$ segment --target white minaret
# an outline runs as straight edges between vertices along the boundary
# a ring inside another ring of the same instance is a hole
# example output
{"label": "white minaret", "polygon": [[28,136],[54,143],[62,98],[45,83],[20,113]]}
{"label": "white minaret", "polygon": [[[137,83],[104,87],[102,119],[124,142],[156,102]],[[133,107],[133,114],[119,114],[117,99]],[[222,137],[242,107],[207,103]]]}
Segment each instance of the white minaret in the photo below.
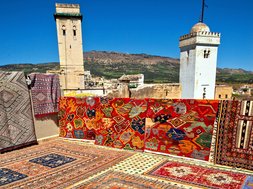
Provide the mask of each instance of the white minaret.
{"label": "white minaret", "polygon": [[214,99],[215,95],[215,83],[216,77],[217,57],[218,47],[220,43],[220,33],[211,32],[208,26],[202,22],[203,20],[203,8],[202,10],[202,18],[199,23],[195,24],[192,28],[189,34],[180,37],[180,41],[179,45],[180,49],[180,82],[182,89],[182,94],[181,98],[190,99]]}
{"label": "white minaret", "polygon": [[60,81],[62,89],[84,89],[84,71],[83,56],[82,37],[82,33],[81,26],[82,16],[80,12],[80,6],[77,4],[60,4],[56,3],[56,12],[54,15],[56,21],[57,31],[58,44],[60,64]]}

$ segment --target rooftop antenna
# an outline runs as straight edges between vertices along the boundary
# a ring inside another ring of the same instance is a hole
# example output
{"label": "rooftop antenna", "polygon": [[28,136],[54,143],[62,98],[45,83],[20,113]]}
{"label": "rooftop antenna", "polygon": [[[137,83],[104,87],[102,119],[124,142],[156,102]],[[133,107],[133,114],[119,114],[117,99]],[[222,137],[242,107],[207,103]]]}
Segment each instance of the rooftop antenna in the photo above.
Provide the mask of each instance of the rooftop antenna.
{"label": "rooftop antenna", "polygon": [[204,11],[205,7],[209,7],[205,4],[205,0],[202,0],[202,5],[201,16],[199,22],[203,23],[204,19]]}

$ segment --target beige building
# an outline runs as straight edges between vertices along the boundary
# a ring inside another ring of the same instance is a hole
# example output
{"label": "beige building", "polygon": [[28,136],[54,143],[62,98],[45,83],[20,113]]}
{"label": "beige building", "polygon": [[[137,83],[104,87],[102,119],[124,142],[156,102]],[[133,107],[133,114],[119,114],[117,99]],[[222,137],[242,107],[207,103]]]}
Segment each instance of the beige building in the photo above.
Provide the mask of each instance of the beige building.
{"label": "beige building", "polygon": [[125,74],[123,75],[119,78],[119,82],[121,80],[126,80],[126,79],[130,81],[129,83],[129,87],[132,88],[138,88],[136,87],[140,86],[144,84],[144,74],[127,75],[126,75]]}
{"label": "beige building", "polygon": [[181,98],[181,87],[179,83],[168,83],[166,84],[145,84],[135,89],[131,89],[131,97],[134,98],[165,98],[170,99],[172,98],[177,99]]}
{"label": "beige building", "polygon": [[232,99],[232,96],[233,90],[232,86],[220,85],[216,85],[215,88],[215,99],[220,99],[218,100],[225,99]]}
{"label": "beige building", "polygon": [[83,56],[82,37],[82,33],[81,26],[82,16],[80,12],[80,6],[77,4],[60,4],[56,3],[56,12],[54,15],[56,21],[57,31],[58,46],[60,63],[60,69],[58,72],[60,77],[61,89],[84,89],[84,71]]}

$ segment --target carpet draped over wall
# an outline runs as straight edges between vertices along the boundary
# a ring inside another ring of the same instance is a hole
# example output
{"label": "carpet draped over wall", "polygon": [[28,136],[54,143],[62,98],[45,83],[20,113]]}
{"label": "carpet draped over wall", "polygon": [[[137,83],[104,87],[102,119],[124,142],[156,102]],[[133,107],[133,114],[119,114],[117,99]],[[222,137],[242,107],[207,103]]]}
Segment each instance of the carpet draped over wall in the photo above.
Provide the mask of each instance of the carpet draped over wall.
{"label": "carpet draped over wall", "polygon": [[215,159],[217,164],[225,165],[235,167],[244,168],[248,169],[253,170],[253,101],[232,101],[226,100],[220,102],[220,109],[218,117],[218,128],[216,146],[216,154]]}
{"label": "carpet draped over wall", "polygon": [[212,138],[213,126],[218,107],[218,101],[214,100],[203,100],[153,99],[108,98],[104,97],[95,97],[81,98],[65,97],[60,100],[59,122],[60,128],[60,136],[68,138],[89,139],[95,139],[95,144],[117,148],[121,148],[131,150],[137,150],[141,151],[148,150],[170,154],[189,157],[204,160],[208,160]]}
{"label": "carpet draped over wall", "polygon": [[29,75],[29,76],[31,80],[31,91],[33,106],[34,113],[35,117],[39,117],[55,113],[58,113],[58,105],[59,97],[61,96],[60,92],[60,88],[59,77],[57,74],[34,73],[33,73]]}
{"label": "carpet draped over wall", "polygon": [[218,100],[200,100],[178,99],[148,99],[148,106],[147,117],[151,118],[149,122],[146,126],[145,149],[157,152],[193,158],[208,161],[209,157],[212,138],[213,131],[213,127],[218,107]]}
{"label": "carpet draped over wall", "polygon": [[2,152],[25,146],[31,144],[36,143],[36,139],[34,126],[30,98],[24,74],[21,72],[0,72],[0,152]]}

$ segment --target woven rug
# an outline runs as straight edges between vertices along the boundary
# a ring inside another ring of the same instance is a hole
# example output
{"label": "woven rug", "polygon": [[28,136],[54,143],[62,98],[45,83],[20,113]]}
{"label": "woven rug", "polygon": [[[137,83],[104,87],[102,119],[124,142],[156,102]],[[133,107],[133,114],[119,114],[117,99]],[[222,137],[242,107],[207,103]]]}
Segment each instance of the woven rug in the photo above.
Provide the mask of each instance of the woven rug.
{"label": "woven rug", "polygon": [[213,127],[218,107],[218,100],[196,100],[174,99],[149,99],[148,104],[147,117],[151,118],[146,126],[145,137],[145,150],[147,150],[169,154],[180,156],[189,157],[196,159],[204,160],[208,161],[212,139]]}
{"label": "woven rug", "polygon": [[174,189],[183,188],[176,185],[178,184],[163,183],[165,182],[161,181],[160,181],[147,178],[142,176],[136,175],[132,175],[120,172],[116,172],[110,170],[85,182],[81,183],[74,187],[72,188],[75,189],[87,188],[90,189],[102,189],[106,188],[115,189],[131,189],[129,188],[136,189],[148,189],[146,188],[153,189],[163,189],[172,188]]}
{"label": "woven rug", "polygon": [[98,128],[96,130],[96,137],[95,144],[105,146],[109,146],[115,148],[121,148],[129,150],[133,150],[144,151],[145,126],[145,122],[147,106],[147,101],[144,99],[119,98],[107,99],[109,98],[100,98],[100,111],[103,116],[101,120],[98,124]]}
{"label": "woven rug", "polygon": [[0,152],[2,152],[10,150],[28,145],[36,143],[36,139],[33,120],[32,117],[32,112],[30,98],[27,85],[26,83],[24,74],[21,72],[0,72]]}
{"label": "woven rug", "polygon": [[237,189],[242,188],[247,178],[247,175],[239,173],[228,171],[224,171],[212,168],[205,167],[193,165],[188,164],[184,163],[169,161],[165,161],[151,170],[144,174],[158,179],[163,179],[169,181],[169,180],[174,181],[181,183],[203,188],[229,189]]}
{"label": "woven rug", "polygon": [[216,156],[215,162],[218,164],[248,169],[253,170],[253,101],[221,101],[221,110],[219,114],[218,127],[218,134],[217,132],[218,139],[216,149]]}
{"label": "woven rug", "polygon": [[98,127],[98,121],[101,120],[102,115],[101,115],[99,107],[99,98],[97,97],[78,98],[72,97],[62,97],[61,99],[60,97],[59,109],[58,118],[59,116],[60,137],[70,138],[83,139],[94,140],[95,138],[95,131]]}
{"label": "woven rug", "polygon": [[59,139],[47,142],[44,142],[38,146],[34,146],[24,149],[0,155],[0,187],[13,188],[65,188],[89,177],[119,162],[132,155],[132,153],[128,152],[123,152],[119,150],[100,148],[94,148],[94,145],[86,145],[81,142],[70,142]]}
{"label": "woven rug", "polygon": [[244,189],[252,189],[253,187],[253,177],[247,177],[247,178],[243,186],[241,187]]}
{"label": "woven rug", "polygon": [[58,111],[58,102],[60,95],[60,89],[59,76],[56,74],[49,74],[37,73],[35,74],[30,74],[29,76],[31,80],[31,90],[34,113],[34,114],[37,117],[59,112]]}

